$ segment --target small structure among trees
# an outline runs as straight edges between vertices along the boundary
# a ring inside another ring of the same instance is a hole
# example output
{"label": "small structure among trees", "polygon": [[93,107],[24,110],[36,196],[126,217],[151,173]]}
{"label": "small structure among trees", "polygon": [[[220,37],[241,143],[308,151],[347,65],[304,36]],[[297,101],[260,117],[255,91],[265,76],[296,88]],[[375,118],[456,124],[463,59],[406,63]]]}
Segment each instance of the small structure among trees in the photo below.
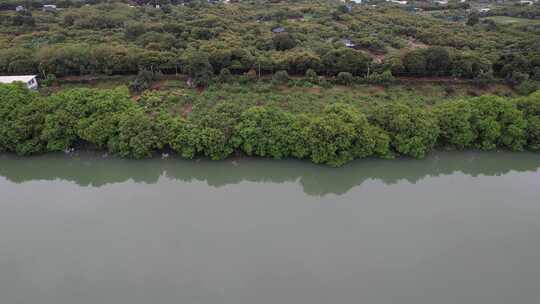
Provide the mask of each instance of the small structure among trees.
{"label": "small structure among trees", "polygon": [[54,12],[58,10],[57,6],[55,5],[43,5],[43,6],[42,10],[46,12]]}
{"label": "small structure among trees", "polygon": [[21,82],[25,84],[29,89],[37,89],[38,87],[37,76],[35,75],[25,75],[21,76],[0,76],[0,83],[9,84],[17,82]]}
{"label": "small structure among trees", "polygon": [[282,33],[287,32],[285,28],[281,27],[276,27],[272,29],[272,32],[275,33]]}

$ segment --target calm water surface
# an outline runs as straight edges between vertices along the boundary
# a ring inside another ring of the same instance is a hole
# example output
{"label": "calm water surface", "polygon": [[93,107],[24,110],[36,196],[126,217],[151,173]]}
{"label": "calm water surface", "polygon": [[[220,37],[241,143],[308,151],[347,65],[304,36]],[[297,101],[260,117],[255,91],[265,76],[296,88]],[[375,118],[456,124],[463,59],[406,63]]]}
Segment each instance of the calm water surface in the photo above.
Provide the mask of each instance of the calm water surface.
{"label": "calm water surface", "polygon": [[212,304],[469,304],[540,304],[540,154],[518,153],[440,153],[422,160],[361,160],[339,169],[317,166],[305,162],[239,159],[220,162],[168,160],[127,161],[83,154],[74,156],[52,155],[31,158],[0,156],[0,304],[147,304],[151,303]]}

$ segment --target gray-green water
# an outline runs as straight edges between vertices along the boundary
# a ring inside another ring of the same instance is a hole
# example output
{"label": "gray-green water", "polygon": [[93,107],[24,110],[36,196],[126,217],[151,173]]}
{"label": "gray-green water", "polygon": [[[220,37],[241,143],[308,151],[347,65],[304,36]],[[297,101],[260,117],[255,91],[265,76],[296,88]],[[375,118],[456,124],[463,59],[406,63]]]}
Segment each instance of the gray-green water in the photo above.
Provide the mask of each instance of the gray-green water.
{"label": "gray-green water", "polygon": [[240,159],[221,162],[168,160],[129,161],[84,155],[76,156],[53,155],[31,158],[0,156],[0,304],[146,304],[150,303],[251,304],[339,304],[343,303],[392,304],[540,304],[540,153],[456,153],[437,153],[424,160],[362,160],[338,169],[312,165],[306,162]]}

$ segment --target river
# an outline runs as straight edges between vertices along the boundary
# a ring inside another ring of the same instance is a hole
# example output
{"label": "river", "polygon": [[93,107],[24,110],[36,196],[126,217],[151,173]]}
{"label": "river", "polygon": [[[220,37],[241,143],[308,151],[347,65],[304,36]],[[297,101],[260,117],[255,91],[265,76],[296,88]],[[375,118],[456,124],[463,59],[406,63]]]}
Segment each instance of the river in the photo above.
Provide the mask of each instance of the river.
{"label": "river", "polygon": [[204,160],[157,159],[134,161],[89,154],[63,155],[52,154],[28,158],[0,155],[0,302],[8,304],[147,304],[151,303],[214,304],[469,304],[540,304],[540,154],[497,152],[437,152],[422,160],[359,160],[337,169],[293,160],[278,161],[244,158],[215,162]]}

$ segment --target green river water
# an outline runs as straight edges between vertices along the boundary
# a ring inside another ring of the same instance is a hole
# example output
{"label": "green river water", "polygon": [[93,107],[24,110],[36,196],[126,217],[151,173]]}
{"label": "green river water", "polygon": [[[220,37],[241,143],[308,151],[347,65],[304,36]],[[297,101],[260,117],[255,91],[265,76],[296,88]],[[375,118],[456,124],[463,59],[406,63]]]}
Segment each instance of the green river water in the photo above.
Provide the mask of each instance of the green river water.
{"label": "green river water", "polygon": [[91,154],[49,155],[27,158],[0,154],[0,304],[144,304],[156,303],[209,304],[540,304],[540,154],[499,152],[437,152],[422,160],[359,160],[341,168],[332,168],[299,161],[240,158],[217,162],[205,160],[155,159],[140,161],[125,160]]}

